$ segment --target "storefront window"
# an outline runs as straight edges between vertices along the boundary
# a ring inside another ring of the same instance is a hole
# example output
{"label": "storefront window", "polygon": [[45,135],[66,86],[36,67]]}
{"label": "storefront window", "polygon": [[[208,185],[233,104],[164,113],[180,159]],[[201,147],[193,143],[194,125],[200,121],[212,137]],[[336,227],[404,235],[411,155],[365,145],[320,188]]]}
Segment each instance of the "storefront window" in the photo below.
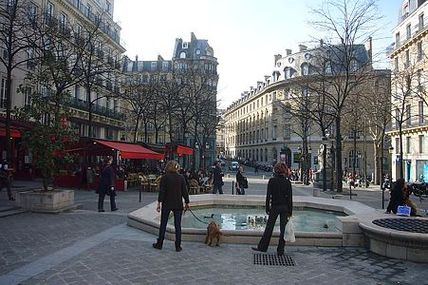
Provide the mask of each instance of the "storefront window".
{"label": "storefront window", "polygon": [[416,171],[417,175],[417,181],[424,182],[428,182],[428,160],[418,160],[416,163],[417,167]]}

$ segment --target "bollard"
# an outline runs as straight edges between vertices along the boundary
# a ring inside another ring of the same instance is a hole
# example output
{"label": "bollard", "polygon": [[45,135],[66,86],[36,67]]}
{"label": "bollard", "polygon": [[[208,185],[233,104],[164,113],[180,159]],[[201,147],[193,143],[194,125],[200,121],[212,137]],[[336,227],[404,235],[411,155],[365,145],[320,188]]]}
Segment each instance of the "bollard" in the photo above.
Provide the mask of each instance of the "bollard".
{"label": "bollard", "polygon": [[231,184],[232,182],[232,195],[234,195],[234,183],[232,180]]}
{"label": "bollard", "polygon": [[141,204],[142,198],[142,189],[144,186],[145,185],[141,185],[141,187],[139,189],[139,201]]}

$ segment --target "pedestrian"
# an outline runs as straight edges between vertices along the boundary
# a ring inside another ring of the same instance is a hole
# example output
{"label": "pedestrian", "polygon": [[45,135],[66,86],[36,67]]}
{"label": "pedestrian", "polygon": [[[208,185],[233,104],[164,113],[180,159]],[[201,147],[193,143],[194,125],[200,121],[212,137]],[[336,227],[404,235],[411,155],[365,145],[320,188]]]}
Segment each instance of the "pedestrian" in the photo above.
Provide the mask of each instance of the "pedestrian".
{"label": "pedestrian", "polygon": [[98,203],[98,212],[104,212],[104,201],[105,195],[110,196],[110,203],[111,211],[117,211],[118,209],[116,206],[115,195],[116,197],[115,184],[115,174],[112,165],[113,159],[111,156],[107,156],[104,161],[105,165],[101,173],[100,178],[99,184],[96,192],[99,196]]}
{"label": "pedestrian", "polygon": [[224,185],[223,178],[224,175],[222,171],[220,161],[215,162],[215,166],[213,172],[213,194],[216,194],[218,190],[219,194],[223,194],[222,186]]}
{"label": "pedestrian", "polygon": [[266,200],[266,212],[269,216],[263,235],[257,247],[252,247],[253,250],[257,251],[266,252],[269,246],[274,226],[278,216],[280,216],[280,234],[277,249],[277,255],[283,255],[285,245],[284,234],[286,225],[289,219],[292,215],[292,209],[293,205],[292,200],[292,189],[291,182],[287,177],[288,169],[284,162],[280,162],[275,165],[274,170],[275,176],[269,180],[267,189]]}
{"label": "pedestrian", "polygon": [[245,189],[248,188],[248,182],[247,178],[243,176],[243,168],[244,167],[240,166],[237,172],[236,177],[236,190],[238,195],[245,195]]}
{"label": "pedestrian", "polygon": [[166,164],[165,169],[166,174],[161,177],[160,184],[160,189],[158,197],[157,212],[161,212],[161,219],[158,238],[156,243],[152,246],[157,249],[162,249],[163,241],[164,241],[167,224],[170,212],[172,211],[174,215],[175,239],[175,248],[177,252],[182,251],[181,242],[181,221],[183,210],[183,197],[185,202],[185,210],[189,209],[189,195],[184,177],[178,173],[180,167],[177,161],[171,160]]}
{"label": "pedestrian", "polygon": [[12,194],[11,189],[11,174],[9,170],[8,165],[6,161],[2,161],[4,162],[0,164],[0,190],[1,192],[3,188],[7,188],[6,189],[9,201],[13,201],[15,200]]}
{"label": "pedestrian", "polygon": [[397,179],[391,191],[391,194],[389,203],[387,207],[386,213],[392,213],[396,214],[397,210],[397,207],[404,204],[404,190],[406,186],[405,180],[402,178],[398,178],[400,179]]}

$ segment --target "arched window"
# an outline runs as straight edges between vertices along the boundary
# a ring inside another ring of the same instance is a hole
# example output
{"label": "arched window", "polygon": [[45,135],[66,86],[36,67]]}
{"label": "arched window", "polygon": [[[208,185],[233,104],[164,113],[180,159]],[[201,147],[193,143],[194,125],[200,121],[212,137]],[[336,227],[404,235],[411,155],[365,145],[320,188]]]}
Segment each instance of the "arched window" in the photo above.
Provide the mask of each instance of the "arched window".
{"label": "arched window", "polygon": [[331,63],[332,62],[328,61],[326,63],[325,61],[324,70],[325,74],[331,74],[332,72],[332,68]]}
{"label": "arched window", "polygon": [[180,53],[180,57],[181,59],[185,59],[186,58],[186,54],[184,51]]}
{"label": "arched window", "polygon": [[301,66],[301,75],[309,75],[309,64],[307,63],[303,63]]}
{"label": "arched window", "polygon": [[295,70],[294,69],[290,67],[286,67],[284,70],[285,79],[289,79],[293,77],[295,73]]}
{"label": "arched window", "polygon": [[352,59],[350,63],[350,69],[353,73],[354,72],[358,70],[358,63],[356,59]]}

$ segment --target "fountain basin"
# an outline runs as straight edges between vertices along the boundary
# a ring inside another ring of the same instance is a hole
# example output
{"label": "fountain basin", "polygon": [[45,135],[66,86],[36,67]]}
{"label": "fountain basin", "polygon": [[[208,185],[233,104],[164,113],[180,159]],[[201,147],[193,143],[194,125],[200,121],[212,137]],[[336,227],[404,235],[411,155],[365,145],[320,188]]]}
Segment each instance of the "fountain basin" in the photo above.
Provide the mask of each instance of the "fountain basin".
{"label": "fountain basin", "polygon": [[[348,216],[337,217],[334,227],[337,229],[331,232],[296,232],[296,242],[292,245],[319,246],[364,246],[364,237],[359,224],[359,220],[356,215],[371,213],[376,213],[374,209],[358,202],[341,200],[302,196],[293,196],[293,206],[297,208],[308,208],[329,211],[340,212]],[[219,206],[230,207],[242,206],[249,207],[264,207],[265,203],[265,195],[247,195],[243,196],[231,195],[224,195],[205,194],[201,195],[191,195],[191,208]],[[158,235],[160,220],[160,213],[156,212],[156,202],[155,202],[128,214],[128,225]],[[228,230],[224,229],[223,232],[222,242],[231,243],[257,244],[264,230]],[[197,241],[204,242],[206,233],[206,228],[186,228],[182,227],[182,240]],[[174,227],[168,224],[165,238],[174,240]],[[279,232],[275,230],[271,242],[272,245],[277,244]]]}

